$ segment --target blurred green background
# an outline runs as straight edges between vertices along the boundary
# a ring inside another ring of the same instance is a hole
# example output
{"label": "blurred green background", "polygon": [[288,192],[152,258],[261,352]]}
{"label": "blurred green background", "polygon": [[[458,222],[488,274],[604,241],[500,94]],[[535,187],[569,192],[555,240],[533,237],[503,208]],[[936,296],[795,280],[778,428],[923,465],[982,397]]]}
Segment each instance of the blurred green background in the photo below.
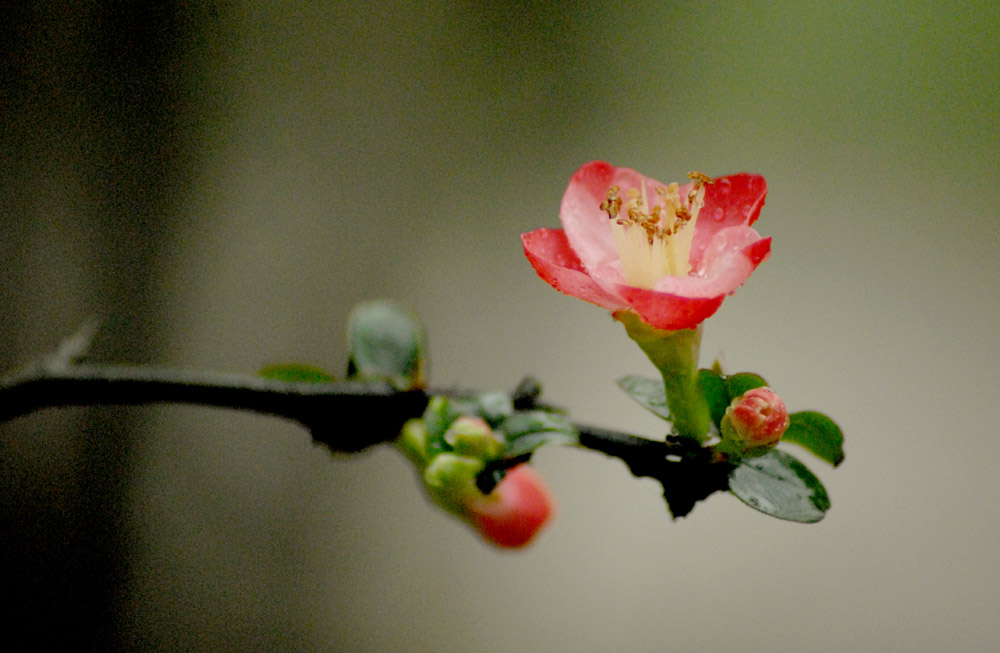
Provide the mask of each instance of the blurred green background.
{"label": "blurred green background", "polygon": [[557,224],[560,196],[576,167],[598,157],[671,182],[693,169],[716,175],[746,170],[766,175],[770,194],[757,229],[775,238],[772,257],[705,327],[703,363],[720,355],[728,371],[759,370],[793,409],[821,408],[837,418],[847,435],[847,461],[836,472],[803,454],[832,494],[833,509],[819,526],[771,520],[719,494],[671,523],[653,480],[634,480],[620,462],[583,450],[547,448],[535,460],[561,501],[558,519],[526,553],[497,553],[425,501],[405,460],[386,446],[355,457],[332,457],[293,425],[266,418],[184,406],[50,410],[0,426],[1,588],[19,606],[3,615],[6,632],[107,650],[580,651],[627,650],[995,650],[1000,644],[998,475],[1000,266],[1000,6],[995,2],[389,2],[347,3],[288,0],[278,3],[26,3],[0,20],[0,234],[0,367],[10,370],[54,346],[91,315],[103,321],[93,354],[101,360],[251,373],[266,363],[298,360],[340,370],[344,362],[343,324],[352,303],[377,296],[408,301],[429,331],[433,383],[510,390],[525,373],[543,380],[547,398],[586,422],[657,436],[660,426],[614,387],[616,377],[653,370],[617,324],[596,307],[559,295],[538,279],[521,254],[519,233]]}

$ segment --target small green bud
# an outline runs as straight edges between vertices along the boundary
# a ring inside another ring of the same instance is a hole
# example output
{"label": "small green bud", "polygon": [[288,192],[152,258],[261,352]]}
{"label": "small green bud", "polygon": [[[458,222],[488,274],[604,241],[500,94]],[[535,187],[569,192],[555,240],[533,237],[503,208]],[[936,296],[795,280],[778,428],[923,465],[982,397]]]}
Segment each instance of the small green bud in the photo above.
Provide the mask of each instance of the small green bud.
{"label": "small green bud", "polygon": [[421,419],[411,419],[405,423],[395,444],[413,463],[422,469],[429,461],[429,456],[427,450],[427,431]]}
{"label": "small green bud", "polygon": [[473,457],[482,460],[489,460],[497,458],[504,452],[505,442],[498,436],[481,417],[461,416],[454,421],[444,435],[445,442],[458,454]]}
{"label": "small green bud", "polygon": [[435,457],[425,469],[422,476],[426,487],[433,499],[444,508],[461,516],[465,514],[464,503],[472,497],[481,495],[476,484],[476,476],[486,466],[481,460],[452,453],[441,453]]}

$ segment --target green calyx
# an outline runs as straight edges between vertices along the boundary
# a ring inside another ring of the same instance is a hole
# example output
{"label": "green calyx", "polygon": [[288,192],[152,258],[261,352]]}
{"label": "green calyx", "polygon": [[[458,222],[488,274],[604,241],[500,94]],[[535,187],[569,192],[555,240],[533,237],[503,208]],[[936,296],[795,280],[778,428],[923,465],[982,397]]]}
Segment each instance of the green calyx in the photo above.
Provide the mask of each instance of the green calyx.
{"label": "green calyx", "polygon": [[712,422],[710,408],[700,385],[697,366],[701,339],[701,325],[693,329],[673,330],[663,330],[652,327],[631,311],[615,313],[614,318],[623,324],[630,338],[637,343],[660,373],[663,380],[671,422],[677,435],[704,442]]}

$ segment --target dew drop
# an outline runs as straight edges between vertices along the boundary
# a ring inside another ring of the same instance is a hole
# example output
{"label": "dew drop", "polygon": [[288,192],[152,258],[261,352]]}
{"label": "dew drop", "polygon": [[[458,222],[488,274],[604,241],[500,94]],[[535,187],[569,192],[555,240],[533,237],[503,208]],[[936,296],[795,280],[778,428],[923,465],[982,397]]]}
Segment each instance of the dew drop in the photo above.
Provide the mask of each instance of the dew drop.
{"label": "dew drop", "polygon": [[725,210],[721,207],[716,207],[713,213],[713,219],[716,221],[722,221],[725,216]]}

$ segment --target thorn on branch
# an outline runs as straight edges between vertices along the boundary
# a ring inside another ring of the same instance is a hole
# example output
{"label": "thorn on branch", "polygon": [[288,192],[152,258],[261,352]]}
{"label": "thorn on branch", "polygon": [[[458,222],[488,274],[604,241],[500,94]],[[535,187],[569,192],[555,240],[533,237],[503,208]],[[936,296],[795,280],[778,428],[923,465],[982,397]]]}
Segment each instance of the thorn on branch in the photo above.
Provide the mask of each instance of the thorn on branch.
{"label": "thorn on branch", "polygon": [[57,367],[68,367],[85,357],[89,350],[99,327],[99,322],[95,316],[84,322],[76,332],[63,340],[53,355],[47,360],[48,364]]}

